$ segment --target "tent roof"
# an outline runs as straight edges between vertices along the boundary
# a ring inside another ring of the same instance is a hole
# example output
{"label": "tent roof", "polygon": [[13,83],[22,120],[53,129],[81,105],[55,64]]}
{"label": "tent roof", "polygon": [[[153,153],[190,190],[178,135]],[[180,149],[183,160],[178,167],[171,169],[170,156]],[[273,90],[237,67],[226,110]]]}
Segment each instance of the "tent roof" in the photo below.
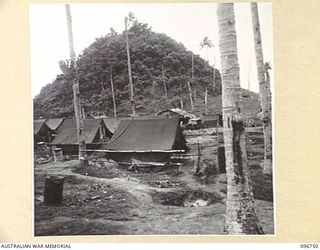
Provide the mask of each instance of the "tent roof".
{"label": "tent roof", "polygon": [[65,118],[51,118],[53,119],[48,119],[47,118],[46,123],[50,129],[55,130],[59,128],[59,127],[62,123],[64,119]]}
{"label": "tent roof", "polygon": [[103,120],[107,128],[113,133],[114,133],[118,126],[120,122],[120,120],[115,118],[103,118]]}
{"label": "tent roof", "polygon": [[34,131],[34,135],[36,135],[40,132],[43,127],[45,127],[45,129],[50,130],[50,128],[46,125],[44,121],[40,120],[35,120],[34,123],[33,127]]}
{"label": "tent roof", "polygon": [[[63,144],[67,145],[74,144],[78,144],[78,139],[76,125],[76,120],[74,119],[65,119],[61,125],[58,129],[58,131],[57,135],[54,139],[51,144],[55,144],[58,145]],[[93,143],[95,137],[99,129],[99,125],[105,125],[102,121],[102,119],[87,119],[83,121],[84,123],[84,127],[85,143]]]}
{"label": "tent roof", "polygon": [[148,119],[130,119],[120,120],[120,123],[112,138],[106,146],[107,149],[116,151],[119,150],[160,150],[183,149],[187,149],[185,140],[180,127],[178,118],[170,118]]}

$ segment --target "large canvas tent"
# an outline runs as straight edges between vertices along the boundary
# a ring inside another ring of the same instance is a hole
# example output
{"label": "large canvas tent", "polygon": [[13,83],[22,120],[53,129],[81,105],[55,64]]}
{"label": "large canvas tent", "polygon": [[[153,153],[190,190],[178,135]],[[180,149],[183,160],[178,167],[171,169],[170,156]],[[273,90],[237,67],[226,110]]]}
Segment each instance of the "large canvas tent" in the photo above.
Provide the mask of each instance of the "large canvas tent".
{"label": "large canvas tent", "polygon": [[[77,154],[78,150],[78,138],[76,124],[76,119],[65,119],[61,125],[58,129],[57,134],[53,140],[51,144],[57,147],[62,148],[63,153],[68,154]],[[111,138],[112,134],[105,125],[102,119],[86,119],[82,122],[84,122],[84,130],[85,142],[88,149],[100,149],[103,143],[107,141]]]}
{"label": "large canvas tent", "polygon": [[103,120],[105,124],[108,129],[109,130],[113,133],[114,133],[118,126],[120,122],[120,120],[115,118],[103,118]]}
{"label": "large canvas tent", "polygon": [[58,129],[62,124],[64,120],[64,118],[49,118],[51,119],[46,119],[45,124],[46,122],[46,124],[51,130],[55,131],[59,130]]}
{"label": "large canvas tent", "polygon": [[170,157],[170,151],[175,150],[187,150],[188,148],[179,123],[179,118],[165,118],[153,119],[134,118],[121,120],[119,125],[112,138],[106,145],[106,149],[109,151],[108,156],[113,159],[118,161],[129,162],[133,159],[144,161],[167,161]]}

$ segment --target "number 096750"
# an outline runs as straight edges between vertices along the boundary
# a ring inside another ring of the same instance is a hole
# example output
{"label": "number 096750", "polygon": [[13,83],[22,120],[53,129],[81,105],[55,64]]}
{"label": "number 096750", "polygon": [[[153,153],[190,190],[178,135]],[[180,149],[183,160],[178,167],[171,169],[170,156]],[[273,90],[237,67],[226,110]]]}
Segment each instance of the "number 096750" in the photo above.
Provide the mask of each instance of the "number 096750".
{"label": "number 096750", "polygon": [[318,244],[300,244],[300,248],[307,249],[317,249],[318,248]]}

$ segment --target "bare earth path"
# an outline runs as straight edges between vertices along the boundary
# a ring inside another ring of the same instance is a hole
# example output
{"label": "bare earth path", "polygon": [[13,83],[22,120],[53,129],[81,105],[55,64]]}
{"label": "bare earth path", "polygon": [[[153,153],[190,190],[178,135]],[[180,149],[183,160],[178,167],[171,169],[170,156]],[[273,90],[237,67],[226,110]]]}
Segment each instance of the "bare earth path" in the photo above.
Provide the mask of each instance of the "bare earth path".
{"label": "bare earth path", "polygon": [[[76,160],[70,162],[39,165],[35,172],[40,171],[44,174],[51,175],[73,176],[85,182],[91,183],[108,185],[112,188],[120,189],[128,192],[136,198],[138,202],[136,207],[133,212],[135,215],[130,221],[105,221],[102,219],[95,219],[100,222],[107,223],[113,226],[121,226],[124,230],[123,234],[133,234],[137,235],[154,234],[223,234],[224,211],[225,207],[221,202],[203,207],[186,207],[157,204],[152,200],[151,192],[155,191],[160,193],[169,192],[174,192],[178,188],[160,188],[154,187],[141,183],[138,179],[130,178],[114,178],[110,179],[87,176],[75,173],[71,170],[79,164]],[[73,221],[69,218],[63,217],[58,217],[54,221],[58,222],[60,221],[69,222]],[[40,223],[37,226],[45,226],[47,222]],[[202,184],[198,184],[200,189]]]}
{"label": "bare earth path", "polygon": [[[52,175],[72,176],[81,183],[92,185],[96,184],[107,186],[111,189],[120,190],[128,193],[135,198],[136,201],[123,201],[122,205],[129,207],[129,213],[118,216],[113,219],[112,215],[89,218],[89,216],[77,217],[72,215],[53,216],[50,220],[46,219],[36,221],[35,225],[40,232],[45,232],[50,228],[55,228],[60,231],[59,227],[70,224],[79,223],[86,225],[86,227],[102,227],[100,234],[145,235],[165,235],[170,234],[174,235],[197,234],[207,235],[224,234],[223,230],[225,206],[224,199],[220,202],[215,202],[206,206],[200,207],[192,207],[165,205],[155,201],[154,193],[156,193],[156,197],[162,194],[174,193],[186,189],[202,190],[208,192],[214,192],[220,195],[224,195],[220,190],[224,187],[225,175],[219,175],[213,184],[208,185],[204,185],[196,181],[192,176],[190,168],[181,169],[183,173],[178,177],[187,184],[185,187],[173,188],[163,188],[155,187],[145,184],[138,178],[129,177],[119,178],[102,178],[79,174],[72,171],[78,166],[78,161],[70,161],[61,163],[52,163],[36,165],[35,174]],[[262,222],[266,232],[273,232],[273,227],[268,226],[270,217],[272,218],[272,203],[263,201],[256,201],[259,206],[258,214],[259,213],[268,220]],[[88,234],[88,230],[83,229],[84,231],[77,229],[74,234]],[[98,209],[103,210],[104,208],[99,207]],[[109,229],[114,231],[109,233]],[[54,233],[54,229],[49,232]]]}

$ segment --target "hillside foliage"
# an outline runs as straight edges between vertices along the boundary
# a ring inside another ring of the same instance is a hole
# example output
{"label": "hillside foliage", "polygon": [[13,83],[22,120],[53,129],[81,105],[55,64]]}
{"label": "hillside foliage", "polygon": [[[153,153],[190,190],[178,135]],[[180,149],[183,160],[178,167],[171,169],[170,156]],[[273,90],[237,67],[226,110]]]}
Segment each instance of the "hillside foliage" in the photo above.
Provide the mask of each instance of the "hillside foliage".
{"label": "hillside foliage", "polygon": [[[208,88],[208,113],[221,112],[221,83],[220,72],[215,69],[215,74],[212,67],[198,55],[194,55],[194,78],[192,82],[192,52],[187,50],[184,45],[161,33],[154,33],[147,24],[139,22],[134,18],[128,31],[135,103],[137,114],[142,115],[154,114],[165,108],[180,108],[182,99],[184,109],[191,110],[189,95],[188,81],[190,82],[194,104],[194,112],[201,115],[204,111],[205,88]],[[78,75],[81,97],[81,102],[87,118],[102,115],[113,117],[113,107],[111,87],[111,75],[114,84],[117,112],[117,116],[129,116],[132,111],[130,101],[128,70],[126,48],[125,33],[118,34],[112,28],[109,33],[103,37],[99,38],[81,53],[77,59]],[[64,117],[69,118],[74,117],[73,100],[73,93],[71,83],[64,75],[60,73],[53,82],[46,85],[34,99],[34,118],[45,118]],[[215,78],[215,86],[213,82],[213,74]],[[164,83],[167,90],[166,97]]]}

